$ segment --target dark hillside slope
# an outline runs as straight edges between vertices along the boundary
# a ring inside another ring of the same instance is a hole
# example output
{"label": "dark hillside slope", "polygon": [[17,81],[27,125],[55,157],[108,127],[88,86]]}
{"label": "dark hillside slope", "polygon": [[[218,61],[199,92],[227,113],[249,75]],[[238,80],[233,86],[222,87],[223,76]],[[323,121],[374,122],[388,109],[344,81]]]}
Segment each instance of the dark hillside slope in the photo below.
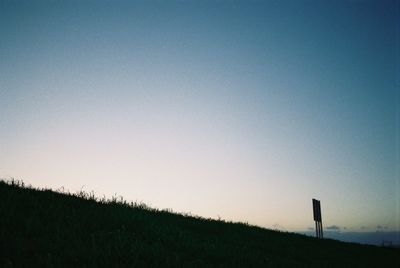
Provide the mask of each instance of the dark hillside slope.
{"label": "dark hillside slope", "polygon": [[141,205],[130,205],[116,200],[98,201],[86,194],[80,196],[22,187],[20,183],[6,183],[0,180],[0,267],[165,267],[334,267],[400,267],[399,250],[339,242],[331,240],[320,240],[296,234],[278,232],[243,224],[204,219],[151,209]]}

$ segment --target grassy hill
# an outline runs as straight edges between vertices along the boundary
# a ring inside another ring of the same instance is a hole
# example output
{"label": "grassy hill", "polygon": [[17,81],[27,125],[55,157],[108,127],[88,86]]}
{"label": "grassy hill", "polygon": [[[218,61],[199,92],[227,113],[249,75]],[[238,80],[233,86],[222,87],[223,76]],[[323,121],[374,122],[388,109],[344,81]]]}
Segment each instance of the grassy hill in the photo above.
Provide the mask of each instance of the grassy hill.
{"label": "grassy hill", "polygon": [[400,267],[400,253],[398,249],[383,248],[342,242],[331,240],[321,240],[296,234],[273,231],[240,223],[231,223],[161,211],[138,204],[129,204],[122,200],[114,198],[110,200],[97,200],[93,195],[82,193],[74,195],[24,187],[22,183],[0,181],[0,267]]}

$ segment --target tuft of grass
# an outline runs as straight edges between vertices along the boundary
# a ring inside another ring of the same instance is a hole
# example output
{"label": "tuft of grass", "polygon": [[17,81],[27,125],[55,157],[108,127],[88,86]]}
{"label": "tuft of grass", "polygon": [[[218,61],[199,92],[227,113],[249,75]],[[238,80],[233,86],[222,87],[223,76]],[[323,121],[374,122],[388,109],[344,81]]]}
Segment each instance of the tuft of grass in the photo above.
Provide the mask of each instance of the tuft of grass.
{"label": "tuft of grass", "polygon": [[145,203],[128,202],[116,195],[110,198],[96,197],[94,192],[87,193],[82,190],[74,194],[67,192],[62,188],[56,191],[45,189],[37,189],[18,180],[0,181],[0,267],[396,267],[400,266],[400,250],[335,241],[327,239],[321,240],[293,233],[273,231],[244,223],[235,223],[203,218],[189,214],[179,214],[169,210],[160,210],[149,207]]}

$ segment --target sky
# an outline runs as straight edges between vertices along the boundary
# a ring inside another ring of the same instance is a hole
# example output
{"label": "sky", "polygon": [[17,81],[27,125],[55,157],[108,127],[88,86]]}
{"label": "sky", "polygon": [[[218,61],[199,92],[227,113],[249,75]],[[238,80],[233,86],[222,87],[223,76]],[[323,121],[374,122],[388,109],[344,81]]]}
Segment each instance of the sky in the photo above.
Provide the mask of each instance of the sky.
{"label": "sky", "polygon": [[37,187],[93,191],[99,196],[116,195],[162,209],[167,208],[206,217],[245,222],[264,227],[285,230],[307,230],[314,227],[311,198],[321,199],[323,225],[351,231],[400,230],[400,149],[399,1],[95,1],[15,1],[1,0],[0,8],[0,177],[21,179]]}

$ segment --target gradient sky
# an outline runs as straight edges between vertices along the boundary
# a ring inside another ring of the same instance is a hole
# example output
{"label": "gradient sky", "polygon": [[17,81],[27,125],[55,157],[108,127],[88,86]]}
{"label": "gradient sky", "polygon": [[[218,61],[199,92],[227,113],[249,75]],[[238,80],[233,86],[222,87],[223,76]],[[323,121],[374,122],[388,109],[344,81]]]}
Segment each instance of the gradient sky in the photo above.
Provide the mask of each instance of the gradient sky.
{"label": "gradient sky", "polygon": [[128,200],[142,201],[154,207],[192,213],[200,216],[247,222],[270,228],[275,226],[285,230],[303,230],[313,226],[311,198],[321,199],[323,224],[345,227],[349,230],[374,230],[379,226],[388,230],[400,230],[399,185],[399,1],[31,1],[4,1],[0,2],[0,177],[21,179],[35,186],[93,191],[100,195],[121,195]]}

